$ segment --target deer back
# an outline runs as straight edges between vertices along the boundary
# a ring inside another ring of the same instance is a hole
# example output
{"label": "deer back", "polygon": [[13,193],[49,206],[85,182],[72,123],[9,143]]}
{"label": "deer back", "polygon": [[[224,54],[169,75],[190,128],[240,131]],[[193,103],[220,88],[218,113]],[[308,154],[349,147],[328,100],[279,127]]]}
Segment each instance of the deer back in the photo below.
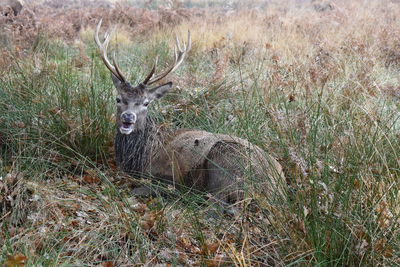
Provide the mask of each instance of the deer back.
{"label": "deer back", "polygon": [[[153,177],[176,184],[183,184],[201,190],[208,188],[208,181],[206,175],[207,171],[204,167],[207,161],[213,158],[213,154],[220,144],[225,144],[232,153],[223,153],[218,156],[225,157],[224,160],[240,165],[242,175],[247,170],[258,176],[269,176],[274,185],[284,178],[281,165],[272,157],[266,154],[262,149],[246,140],[241,138],[222,134],[215,134],[205,131],[189,129],[182,129],[174,132],[164,139],[161,145],[153,155],[149,166],[148,171]],[[218,182],[210,181],[214,184],[226,184],[224,180]]]}

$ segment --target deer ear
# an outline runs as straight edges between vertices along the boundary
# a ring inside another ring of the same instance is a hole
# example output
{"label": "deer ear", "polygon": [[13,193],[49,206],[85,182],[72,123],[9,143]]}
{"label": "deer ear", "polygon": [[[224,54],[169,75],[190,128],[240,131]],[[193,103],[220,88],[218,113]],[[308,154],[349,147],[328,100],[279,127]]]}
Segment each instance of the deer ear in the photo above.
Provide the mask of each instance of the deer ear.
{"label": "deer ear", "polygon": [[117,90],[120,90],[121,88],[122,83],[112,72],[111,75],[113,83]]}
{"label": "deer ear", "polygon": [[165,84],[148,90],[149,94],[149,98],[152,100],[161,98],[162,97],[170,90],[172,86],[172,82],[169,82]]}

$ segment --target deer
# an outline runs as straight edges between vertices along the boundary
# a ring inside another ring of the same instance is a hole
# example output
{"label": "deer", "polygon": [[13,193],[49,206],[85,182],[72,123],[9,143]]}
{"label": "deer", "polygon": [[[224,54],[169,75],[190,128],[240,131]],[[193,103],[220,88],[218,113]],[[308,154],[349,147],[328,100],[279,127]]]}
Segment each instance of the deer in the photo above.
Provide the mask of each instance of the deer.
{"label": "deer", "polygon": [[[261,188],[264,195],[271,196],[284,196],[285,177],[281,166],[275,158],[267,154],[259,147],[242,138],[225,134],[218,134],[196,129],[171,129],[157,125],[147,112],[150,104],[166,95],[172,89],[172,82],[162,83],[163,79],[180,67],[191,48],[191,36],[189,30],[187,42],[181,42],[176,35],[173,63],[160,73],[156,75],[157,58],[149,73],[142,82],[135,86],[130,83],[123,74],[113,55],[112,64],[107,55],[107,50],[113,31],[107,31],[104,36],[104,40],[100,41],[99,33],[102,23],[101,19],[97,25],[94,37],[101,59],[110,72],[112,81],[117,93],[116,106],[115,160],[119,169],[131,175],[145,175],[153,181],[161,181],[177,187],[184,187],[203,192],[212,200],[230,205],[234,205],[244,199],[244,194],[247,183],[246,176],[258,177],[255,188]],[[147,185],[132,189],[132,195],[141,196],[149,194],[151,190]]]}

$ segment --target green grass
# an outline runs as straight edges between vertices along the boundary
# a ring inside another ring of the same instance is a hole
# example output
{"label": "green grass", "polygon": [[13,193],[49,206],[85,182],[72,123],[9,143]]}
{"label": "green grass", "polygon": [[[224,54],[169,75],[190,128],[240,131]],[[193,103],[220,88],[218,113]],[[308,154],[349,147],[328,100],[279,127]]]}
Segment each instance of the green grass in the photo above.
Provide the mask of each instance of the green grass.
{"label": "green grass", "polygon": [[[17,58],[10,71],[0,78],[0,206],[0,264],[6,262],[8,255],[24,254],[27,258],[26,266],[89,266],[111,261],[119,265],[130,263],[142,264],[159,262],[210,265],[220,257],[227,265],[252,266],[262,262],[289,265],[351,266],[356,265],[394,265],[399,263],[399,200],[400,116],[398,100],[385,95],[381,88],[399,72],[393,68],[384,69],[382,61],[367,69],[356,51],[332,52],[330,76],[313,79],[305,68],[311,66],[311,58],[296,66],[274,60],[270,54],[252,45],[238,43],[233,47],[220,48],[217,55],[194,50],[183,67],[171,79],[180,87],[151,108],[151,113],[160,122],[175,128],[194,128],[244,137],[281,160],[287,179],[288,201],[277,206],[267,202],[262,192],[255,195],[256,207],[245,211],[241,218],[211,217],[206,214],[211,208],[200,195],[182,191],[148,200],[137,200],[129,196],[129,184],[134,180],[112,168],[114,93],[108,70],[103,66],[92,43],[85,43],[83,52],[77,47],[41,36],[26,58]],[[118,57],[131,80],[136,82],[143,78],[156,54],[160,54],[160,62],[167,62],[169,58],[168,36],[162,34],[163,42],[146,41],[134,42],[118,49]],[[229,57],[223,78],[213,80],[216,70],[215,59]],[[220,240],[218,252],[206,253],[201,249]],[[82,52],[86,56],[81,66],[76,65]],[[85,176],[97,178],[93,182],[85,180]]]}

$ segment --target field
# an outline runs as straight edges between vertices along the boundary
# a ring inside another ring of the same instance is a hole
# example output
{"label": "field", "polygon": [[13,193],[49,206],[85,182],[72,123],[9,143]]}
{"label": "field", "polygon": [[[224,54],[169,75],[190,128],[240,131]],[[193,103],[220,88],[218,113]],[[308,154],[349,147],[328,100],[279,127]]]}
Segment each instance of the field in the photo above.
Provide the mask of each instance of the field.
{"label": "field", "polygon": [[[363,266],[400,266],[400,2],[395,0],[277,1],[102,1],[63,1],[28,1],[17,16],[6,6],[0,6],[0,266]],[[115,130],[115,93],[109,72],[102,62],[93,39],[94,27],[103,17],[103,30],[118,25],[110,46],[110,55],[114,51],[120,65],[134,85],[142,80],[158,55],[161,69],[167,67],[173,56],[174,35],[185,36],[189,28],[192,36],[192,48],[183,65],[165,80],[174,82],[173,92],[150,107],[150,113],[163,126],[173,128],[193,128],[238,136],[249,140],[279,160],[287,178],[287,201],[272,204],[262,192],[246,192],[247,199],[239,215],[215,214],[216,208],[199,192],[178,190],[170,186],[156,185],[161,196],[148,198],[136,198],[129,193],[135,185],[149,181],[125,175],[115,166],[113,141]]]}

